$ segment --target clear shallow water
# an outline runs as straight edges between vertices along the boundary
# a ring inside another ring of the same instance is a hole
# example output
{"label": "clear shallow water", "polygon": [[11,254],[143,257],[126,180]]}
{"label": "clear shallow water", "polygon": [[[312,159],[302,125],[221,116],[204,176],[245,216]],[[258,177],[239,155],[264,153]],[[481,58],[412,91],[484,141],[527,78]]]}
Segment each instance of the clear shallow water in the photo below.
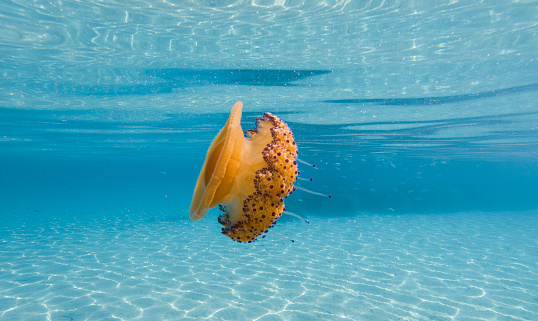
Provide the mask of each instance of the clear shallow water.
{"label": "clear shallow water", "polygon": [[[538,171],[537,40],[538,2],[532,1],[312,1],[306,3],[289,1],[107,2],[33,2],[5,1],[0,4],[0,214],[0,320],[224,319],[296,320],[323,319],[385,320],[389,319],[534,320],[538,314],[536,230]],[[269,236],[250,245],[236,244],[220,234],[216,209],[196,224],[189,221],[187,212],[196,177],[208,147],[237,99],[244,102],[243,129],[253,129],[255,119],[268,110],[285,120],[293,130],[303,159],[317,164],[317,169],[301,166],[302,175],[313,180],[298,185],[334,195],[330,200],[298,191],[286,200],[286,208],[311,220],[312,226],[285,216]]]}

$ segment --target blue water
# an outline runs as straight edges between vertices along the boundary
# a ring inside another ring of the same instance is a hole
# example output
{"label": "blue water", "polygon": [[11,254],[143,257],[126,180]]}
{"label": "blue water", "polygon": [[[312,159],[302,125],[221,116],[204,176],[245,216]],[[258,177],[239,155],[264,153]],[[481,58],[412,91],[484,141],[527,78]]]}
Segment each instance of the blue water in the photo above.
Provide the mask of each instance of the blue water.
{"label": "blue water", "polygon": [[[291,1],[277,0],[227,1],[35,1],[1,1],[0,9],[0,320],[320,320],[538,320],[538,60],[538,0],[447,1]],[[225,122],[234,102],[243,101],[242,129],[254,129],[255,119],[269,111],[285,121],[294,133],[302,160],[316,164],[316,168],[300,164],[301,177],[313,179],[296,184],[333,197],[329,198],[297,191],[285,200],[287,209],[310,220],[311,226],[285,215],[265,238],[250,244],[238,244],[221,234],[215,208],[200,222],[189,221],[188,210],[198,174],[210,143]]]}

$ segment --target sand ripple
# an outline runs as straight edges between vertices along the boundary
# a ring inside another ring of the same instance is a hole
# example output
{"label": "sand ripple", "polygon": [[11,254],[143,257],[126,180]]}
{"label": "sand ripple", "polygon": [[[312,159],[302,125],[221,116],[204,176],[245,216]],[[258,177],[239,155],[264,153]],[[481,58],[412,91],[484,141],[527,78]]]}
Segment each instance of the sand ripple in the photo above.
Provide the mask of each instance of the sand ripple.
{"label": "sand ripple", "polygon": [[538,320],[537,217],[535,213],[462,213],[449,215],[362,215],[350,218],[311,218],[312,226],[293,220],[279,222],[274,231],[297,241],[292,243],[273,234],[250,245],[231,242],[220,234],[216,222],[144,221],[123,225],[121,221],[99,221],[77,224],[50,223],[35,229],[4,227],[0,232],[0,320],[200,320],[390,320]]}

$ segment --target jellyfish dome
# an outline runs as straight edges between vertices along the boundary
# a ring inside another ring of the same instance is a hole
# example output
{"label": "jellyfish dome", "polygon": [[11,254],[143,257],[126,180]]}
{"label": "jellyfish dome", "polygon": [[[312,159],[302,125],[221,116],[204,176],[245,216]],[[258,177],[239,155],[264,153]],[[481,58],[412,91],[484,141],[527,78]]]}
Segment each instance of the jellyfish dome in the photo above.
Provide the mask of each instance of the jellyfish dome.
{"label": "jellyfish dome", "polygon": [[298,150],[292,133],[286,123],[270,113],[264,113],[263,118],[256,119],[256,130],[247,130],[245,135],[240,124],[243,104],[238,101],[233,107],[226,124],[210,145],[195,188],[190,209],[190,217],[194,222],[204,218],[209,209],[218,205],[223,212],[217,220],[223,225],[222,233],[238,242],[251,242],[271,228],[284,211],[284,200],[293,190],[293,185],[298,174],[297,161]]}

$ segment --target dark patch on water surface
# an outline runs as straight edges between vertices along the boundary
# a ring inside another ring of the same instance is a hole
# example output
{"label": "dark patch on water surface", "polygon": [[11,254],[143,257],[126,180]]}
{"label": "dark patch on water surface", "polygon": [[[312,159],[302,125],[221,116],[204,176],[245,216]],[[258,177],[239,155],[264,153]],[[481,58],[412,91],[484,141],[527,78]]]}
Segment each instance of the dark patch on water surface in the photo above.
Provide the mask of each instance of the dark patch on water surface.
{"label": "dark patch on water surface", "polygon": [[[264,86],[268,87],[281,86],[298,86],[295,82],[299,80],[318,75],[326,74],[333,72],[330,70],[294,70],[260,69],[211,69],[205,70],[170,68],[164,69],[148,69],[137,74],[133,80],[133,84],[119,85],[114,84],[110,85],[88,85],[66,84],[55,84],[49,87],[59,92],[67,94],[82,95],[112,95],[116,96],[121,95],[143,95],[172,93],[181,88],[204,86],[233,85],[248,86]],[[132,73],[128,77],[133,77]]]}
{"label": "dark patch on water surface", "polygon": [[146,71],[146,75],[160,78],[178,85],[218,85],[223,84],[257,86],[290,86],[292,82],[313,76],[330,73],[332,70],[303,70],[257,69],[227,69],[205,70],[195,70],[172,68],[167,69],[155,69]]}
{"label": "dark patch on water surface", "polygon": [[342,99],[326,100],[323,102],[342,104],[367,104],[390,105],[396,106],[419,105],[433,105],[453,103],[459,102],[506,95],[524,92],[534,91],[538,90],[538,83],[526,85],[475,93],[457,95],[430,97],[406,98],[389,98],[367,99]]}

